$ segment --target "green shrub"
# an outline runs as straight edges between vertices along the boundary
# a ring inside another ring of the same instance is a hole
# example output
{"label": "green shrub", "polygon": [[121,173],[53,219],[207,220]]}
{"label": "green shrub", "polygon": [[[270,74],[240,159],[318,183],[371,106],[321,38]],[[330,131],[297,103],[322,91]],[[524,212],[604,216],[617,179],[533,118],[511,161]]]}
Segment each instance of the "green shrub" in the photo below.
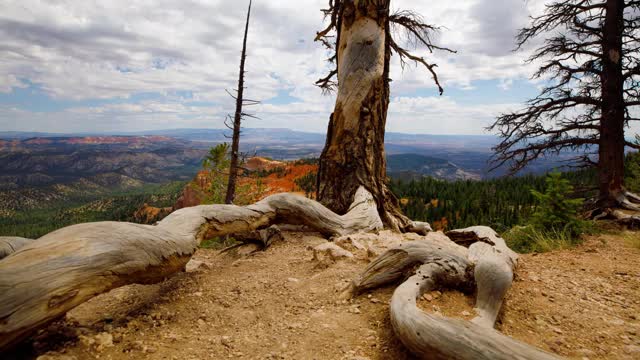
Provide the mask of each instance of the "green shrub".
{"label": "green shrub", "polygon": [[544,193],[533,190],[530,191],[536,199],[538,203],[536,210],[531,217],[530,224],[541,231],[565,232],[573,236],[579,235],[583,230],[582,228],[585,222],[579,216],[579,212],[583,205],[583,199],[580,198],[574,199],[567,198],[573,191],[573,187],[567,179],[562,178],[562,174],[558,172],[551,172],[546,179],[546,189]]}
{"label": "green shrub", "polygon": [[[502,235],[511,249],[520,253],[529,253],[536,252],[540,253],[558,249],[566,249],[578,245],[582,240],[580,235],[573,235],[571,231],[562,229],[558,230],[554,229],[544,230],[538,228],[532,225],[516,226]],[[584,234],[596,232],[591,222],[585,222],[584,230]]]}
{"label": "green shrub", "polygon": [[294,180],[295,183],[299,188],[305,192],[306,197],[311,198],[316,191],[317,176],[317,172],[313,171],[308,173],[301,177]]}
{"label": "green shrub", "polygon": [[595,223],[580,218],[579,212],[583,205],[583,199],[574,199],[567,197],[574,192],[569,180],[563,178],[560,172],[553,172],[546,177],[546,189],[544,193],[533,190],[531,192],[538,202],[536,209],[525,226],[516,226],[503,235],[511,248],[519,252],[544,252],[559,248],[565,248],[577,245],[581,240],[581,235],[595,232]]}
{"label": "green shrub", "polygon": [[235,238],[227,236],[220,237],[216,237],[209,239],[204,240],[200,243],[199,247],[205,249],[217,249],[215,250],[223,249],[236,244],[238,242]]}
{"label": "green shrub", "polygon": [[625,185],[630,191],[635,192],[640,192],[640,152],[631,152],[626,155],[625,162]]}
{"label": "green shrub", "polygon": [[230,164],[230,146],[226,143],[221,143],[211,148],[208,153],[203,162],[203,168],[209,172],[209,176],[211,180],[204,202],[208,204],[224,203],[228,182],[228,175]]}

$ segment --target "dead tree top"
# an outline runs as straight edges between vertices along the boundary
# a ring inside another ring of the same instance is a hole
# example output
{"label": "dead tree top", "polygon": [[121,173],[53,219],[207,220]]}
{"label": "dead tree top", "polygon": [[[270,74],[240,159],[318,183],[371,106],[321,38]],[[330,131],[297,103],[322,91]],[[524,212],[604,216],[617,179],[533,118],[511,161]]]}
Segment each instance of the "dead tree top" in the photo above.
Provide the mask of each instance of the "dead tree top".
{"label": "dead tree top", "polygon": [[[423,57],[416,55],[409,50],[409,48],[417,49],[424,46],[430,54],[437,50],[453,53],[456,51],[436,45],[432,42],[432,36],[441,28],[426,23],[421,15],[409,10],[399,10],[388,16],[388,22],[387,33],[389,50],[399,56],[402,69],[408,64],[423,65],[431,74],[434,82],[438,89],[440,95],[444,90],[435,71],[437,64],[429,62]],[[321,10],[329,21],[327,27],[317,33],[315,40],[321,43],[331,52],[331,56],[327,59],[333,66],[327,75],[317,81],[316,85],[326,93],[334,91],[337,87],[338,57],[336,44],[339,43],[342,14],[346,4],[354,1],[348,0],[329,0],[329,8]],[[379,1],[380,13],[389,13],[390,0]]]}
{"label": "dead tree top", "polygon": [[[551,153],[557,154],[567,150],[582,152],[578,158],[570,159],[586,166],[596,165],[592,156],[600,140],[599,131],[602,100],[601,82],[604,53],[604,22],[606,14],[606,1],[578,0],[563,0],[547,4],[544,14],[531,18],[530,26],[520,30],[516,38],[517,50],[521,49],[538,37],[546,36],[542,46],[534,50],[527,62],[541,64],[532,77],[544,85],[538,96],[528,101],[523,109],[503,114],[487,129],[497,132],[502,140],[494,149],[497,153],[493,159],[493,170],[507,164],[512,174],[519,171],[532,161]],[[629,111],[631,107],[640,105],[639,79],[640,71],[638,32],[640,25],[640,1],[624,1],[623,53],[616,55],[622,63],[625,84],[624,99],[626,110],[626,122],[640,120]],[[639,149],[637,144],[626,142],[627,146]]]}

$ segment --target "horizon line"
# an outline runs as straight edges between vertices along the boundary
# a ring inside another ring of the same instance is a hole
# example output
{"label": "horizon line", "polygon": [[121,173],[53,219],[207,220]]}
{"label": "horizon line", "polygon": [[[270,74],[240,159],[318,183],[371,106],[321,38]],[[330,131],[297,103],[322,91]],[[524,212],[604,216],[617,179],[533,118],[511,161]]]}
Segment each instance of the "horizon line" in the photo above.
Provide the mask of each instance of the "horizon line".
{"label": "horizon line", "polygon": [[[188,128],[172,128],[125,131],[121,130],[111,132],[107,131],[82,131],[62,132],[27,130],[0,130],[0,134],[6,134],[29,133],[50,135],[62,137],[72,135],[76,136],[81,135],[100,135],[123,136],[142,136],[149,132],[174,131],[195,130],[193,131],[204,130],[229,130],[225,128]],[[498,135],[486,134],[444,134],[422,133],[413,133],[397,131],[386,131],[385,134],[419,135],[442,136],[464,136],[487,137],[495,137]],[[320,132],[292,129],[293,128],[277,127],[242,127],[246,130],[285,130],[303,133],[321,135],[326,135],[326,132]],[[138,134],[136,135],[125,135],[127,134]]]}

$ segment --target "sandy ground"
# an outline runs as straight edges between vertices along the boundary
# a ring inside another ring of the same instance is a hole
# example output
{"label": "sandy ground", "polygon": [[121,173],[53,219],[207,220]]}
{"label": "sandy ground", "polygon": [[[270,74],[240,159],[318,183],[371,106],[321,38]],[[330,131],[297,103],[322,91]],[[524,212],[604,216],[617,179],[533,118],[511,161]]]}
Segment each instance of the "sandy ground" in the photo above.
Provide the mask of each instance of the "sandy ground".
{"label": "sandy ground", "polygon": [[[348,301],[337,300],[339,292],[370,260],[364,251],[355,252],[357,257],[330,263],[314,261],[311,247],[325,240],[313,235],[300,233],[288,233],[284,242],[276,243],[266,251],[246,258],[219,254],[214,250],[199,250],[195,258],[210,264],[209,268],[177,275],[161,284],[144,286],[127,286],[100,296],[70,312],[65,319],[50,326],[11,354],[4,354],[1,358],[82,359],[333,359],[414,359],[394,336],[389,320],[388,304],[393,288],[380,289]],[[497,328],[509,335],[563,356],[579,359],[640,359],[640,249],[631,247],[623,236],[601,235],[590,239],[575,249],[521,257],[515,283],[507,298]],[[462,318],[471,318],[474,314],[472,297],[458,292],[442,290],[424,295],[419,305],[425,310]]]}

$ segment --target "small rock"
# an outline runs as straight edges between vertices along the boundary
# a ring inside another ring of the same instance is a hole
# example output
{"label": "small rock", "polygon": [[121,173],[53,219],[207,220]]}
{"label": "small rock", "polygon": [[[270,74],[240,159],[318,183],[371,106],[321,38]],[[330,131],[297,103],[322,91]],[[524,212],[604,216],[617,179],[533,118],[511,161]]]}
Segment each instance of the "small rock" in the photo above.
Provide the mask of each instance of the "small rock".
{"label": "small rock", "polygon": [[231,341],[231,337],[229,336],[222,336],[221,339],[221,344],[227,347],[231,348],[233,346]]}
{"label": "small rock", "polygon": [[628,345],[624,347],[624,352],[628,354],[640,354],[640,346],[634,345]]}
{"label": "small rock", "polygon": [[434,299],[432,295],[428,294],[424,294],[423,297],[424,299],[428,301],[432,301]]}
{"label": "small rock", "polygon": [[200,291],[196,292],[194,292],[193,295],[197,297],[200,297],[204,294]]}
{"label": "small rock", "polygon": [[471,316],[471,313],[465,310],[466,311],[462,311],[461,314],[461,315],[466,316]]}
{"label": "small rock", "polygon": [[354,256],[352,253],[342,248],[335,244],[330,242],[327,242],[314,247],[313,248],[313,259],[317,261],[322,261],[327,257],[332,260],[335,261],[342,258],[353,258]]}
{"label": "small rock", "polygon": [[197,320],[198,326],[202,327],[206,326],[206,322],[201,318],[200,318]]}
{"label": "small rock", "polygon": [[95,342],[95,340],[93,337],[82,335],[81,335],[78,337],[81,344],[87,347],[88,347],[92,346]]}
{"label": "small rock", "polygon": [[96,350],[99,352],[103,351],[105,348],[114,346],[113,345],[113,336],[109,333],[104,332],[95,336],[95,342]]}
{"label": "small rock", "polygon": [[625,324],[624,320],[618,318],[614,318],[614,319],[607,320],[608,323],[613,325],[620,326],[625,325]]}
{"label": "small rock", "polygon": [[113,334],[113,343],[118,343],[122,342],[122,341],[124,337],[124,333],[118,332],[117,332]]}
{"label": "small rock", "polygon": [[173,342],[177,341],[180,338],[177,335],[173,333],[170,333],[165,336],[165,339],[167,339]]}
{"label": "small rock", "polygon": [[584,348],[577,351],[578,354],[584,356],[582,357],[596,356],[596,354],[594,351],[587,349]]}
{"label": "small rock", "polygon": [[291,277],[286,280],[289,282],[294,283],[298,283],[300,280],[296,278]]}
{"label": "small rock", "polygon": [[211,267],[208,263],[201,261],[191,259],[185,266],[185,271],[188,273],[202,271],[206,270],[211,269]]}
{"label": "small rock", "polygon": [[371,298],[370,301],[373,303],[380,303],[381,301],[379,299],[375,298]]}

